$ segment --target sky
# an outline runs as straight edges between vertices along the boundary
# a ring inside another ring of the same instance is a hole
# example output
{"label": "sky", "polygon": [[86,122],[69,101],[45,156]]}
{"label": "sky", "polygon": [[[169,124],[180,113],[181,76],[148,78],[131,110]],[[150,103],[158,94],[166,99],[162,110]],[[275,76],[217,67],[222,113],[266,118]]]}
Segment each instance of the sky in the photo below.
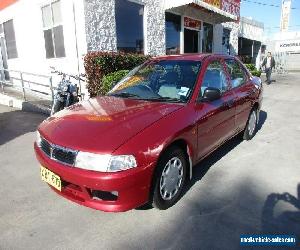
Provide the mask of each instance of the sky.
{"label": "sky", "polygon": [[[265,6],[254,3],[255,2],[271,5],[277,5],[281,6],[282,0],[241,0],[241,16],[246,17],[252,17],[253,19],[264,23],[265,29],[265,35],[270,36],[275,33],[279,31],[281,11],[281,8],[269,6]],[[290,26],[289,31],[300,31],[300,0],[292,0],[292,8],[298,8],[291,11],[290,21],[289,26]]]}

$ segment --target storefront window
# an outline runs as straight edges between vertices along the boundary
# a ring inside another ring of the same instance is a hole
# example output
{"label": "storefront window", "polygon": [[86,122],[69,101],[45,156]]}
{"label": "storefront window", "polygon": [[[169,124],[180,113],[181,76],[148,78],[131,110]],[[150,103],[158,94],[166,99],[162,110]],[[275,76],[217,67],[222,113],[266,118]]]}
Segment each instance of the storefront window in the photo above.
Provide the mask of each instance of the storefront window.
{"label": "storefront window", "polygon": [[202,43],[203,41],[202,47],[202,51],[205,53],[212,53],[213,49],[213,25],[207,23],[203,23],[203,38]]}
{"label": "storefront window", "polygon": [[225,54],[229,54],[229,55],[231,54],[230,47],[230,32],[232,32],[228,29],[224,28],[223,31],[222,43],[223,49],[223,53]]}
{"label": "storefront window", "polygon": [[165,20],[166,18],[166,54],[170,55],[171,54],[179,54],[180,52],[180,41],[181,21],[181,17],[177,15],[170,13],[166,13]]}
{"label": "storefront window", "polygon": [[117,47],[118,51],[136,53],[144,53],[144,47],[143,43],[144,41],[143,36],[144,38],[143,31],[143,13],[144,9],[143,5],[137,4],[127,0],[116,0],[115,5],[116,26],[117,40]]}

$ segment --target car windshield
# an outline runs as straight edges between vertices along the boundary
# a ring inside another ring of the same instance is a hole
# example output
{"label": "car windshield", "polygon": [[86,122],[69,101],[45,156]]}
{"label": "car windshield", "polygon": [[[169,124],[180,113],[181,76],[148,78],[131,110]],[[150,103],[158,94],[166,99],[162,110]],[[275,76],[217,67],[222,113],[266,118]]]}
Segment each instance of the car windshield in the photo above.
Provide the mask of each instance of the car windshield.
{"label": "car windshield", "polygon": [[129,98],[153,101],[178,102],[188,102],[194,88],[199,70],[200,70],[201,62],[188,60],[151,60],[134,69],[125,77],[115,85],[108,95],[124,98]]}

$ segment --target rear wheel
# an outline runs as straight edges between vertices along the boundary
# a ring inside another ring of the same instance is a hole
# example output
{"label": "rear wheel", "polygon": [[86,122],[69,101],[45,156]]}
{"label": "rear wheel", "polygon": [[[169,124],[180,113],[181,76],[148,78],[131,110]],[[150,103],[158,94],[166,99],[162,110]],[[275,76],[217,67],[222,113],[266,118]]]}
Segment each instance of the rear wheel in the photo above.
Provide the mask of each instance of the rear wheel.
{"label": "rear wheel", "polygon": [[179,199],[183,189],[186,177],[187,169],[187,161],[184,152],[180,148],[176,147],[170,147],[162,156],[158,163],[154,178],[152,199],[152,203],[153,207],[164,210],[174,205]]}
{"label": "rear wheel", "polygon": [[52,107],[51,111],[51,115],[52,115],[63,109],[63,103],[57,100],[57,102],[56,100]]}
{"label": "rear wheel", "polygon": [[257,118],[257,109],[253,108],[250,113],[249,116],[246,127],[245,128],[243,135],[243,139],[246,140],[251,140],[254,136],[256,132],[257,128],[257,123],[258,119]]}

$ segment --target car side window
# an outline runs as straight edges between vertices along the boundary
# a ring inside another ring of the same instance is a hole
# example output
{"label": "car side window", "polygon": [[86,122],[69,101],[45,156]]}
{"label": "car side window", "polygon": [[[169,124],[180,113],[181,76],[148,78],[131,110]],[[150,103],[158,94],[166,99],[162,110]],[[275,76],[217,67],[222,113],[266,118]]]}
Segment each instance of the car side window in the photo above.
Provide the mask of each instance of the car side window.
{"label": "car side window", "polygon": [[246,82],[246,78],[247,79],[244,71],[241,66],[237,61],[233,59],[228,59],[230,60],[225,60],[225,63],[230,77],[232,89],[238,87],[242,85]]}
{"label": "car side window", "polygon": [[201,87],[201,90],[198,97],[202,97],[205,90],[205,89],[209,87],[218,88],[221,92],[222,93],[228,90],[229,87],[228,84],[225,72],[223,66],[220,61],[212,61],[208,66],[204,75]]}

